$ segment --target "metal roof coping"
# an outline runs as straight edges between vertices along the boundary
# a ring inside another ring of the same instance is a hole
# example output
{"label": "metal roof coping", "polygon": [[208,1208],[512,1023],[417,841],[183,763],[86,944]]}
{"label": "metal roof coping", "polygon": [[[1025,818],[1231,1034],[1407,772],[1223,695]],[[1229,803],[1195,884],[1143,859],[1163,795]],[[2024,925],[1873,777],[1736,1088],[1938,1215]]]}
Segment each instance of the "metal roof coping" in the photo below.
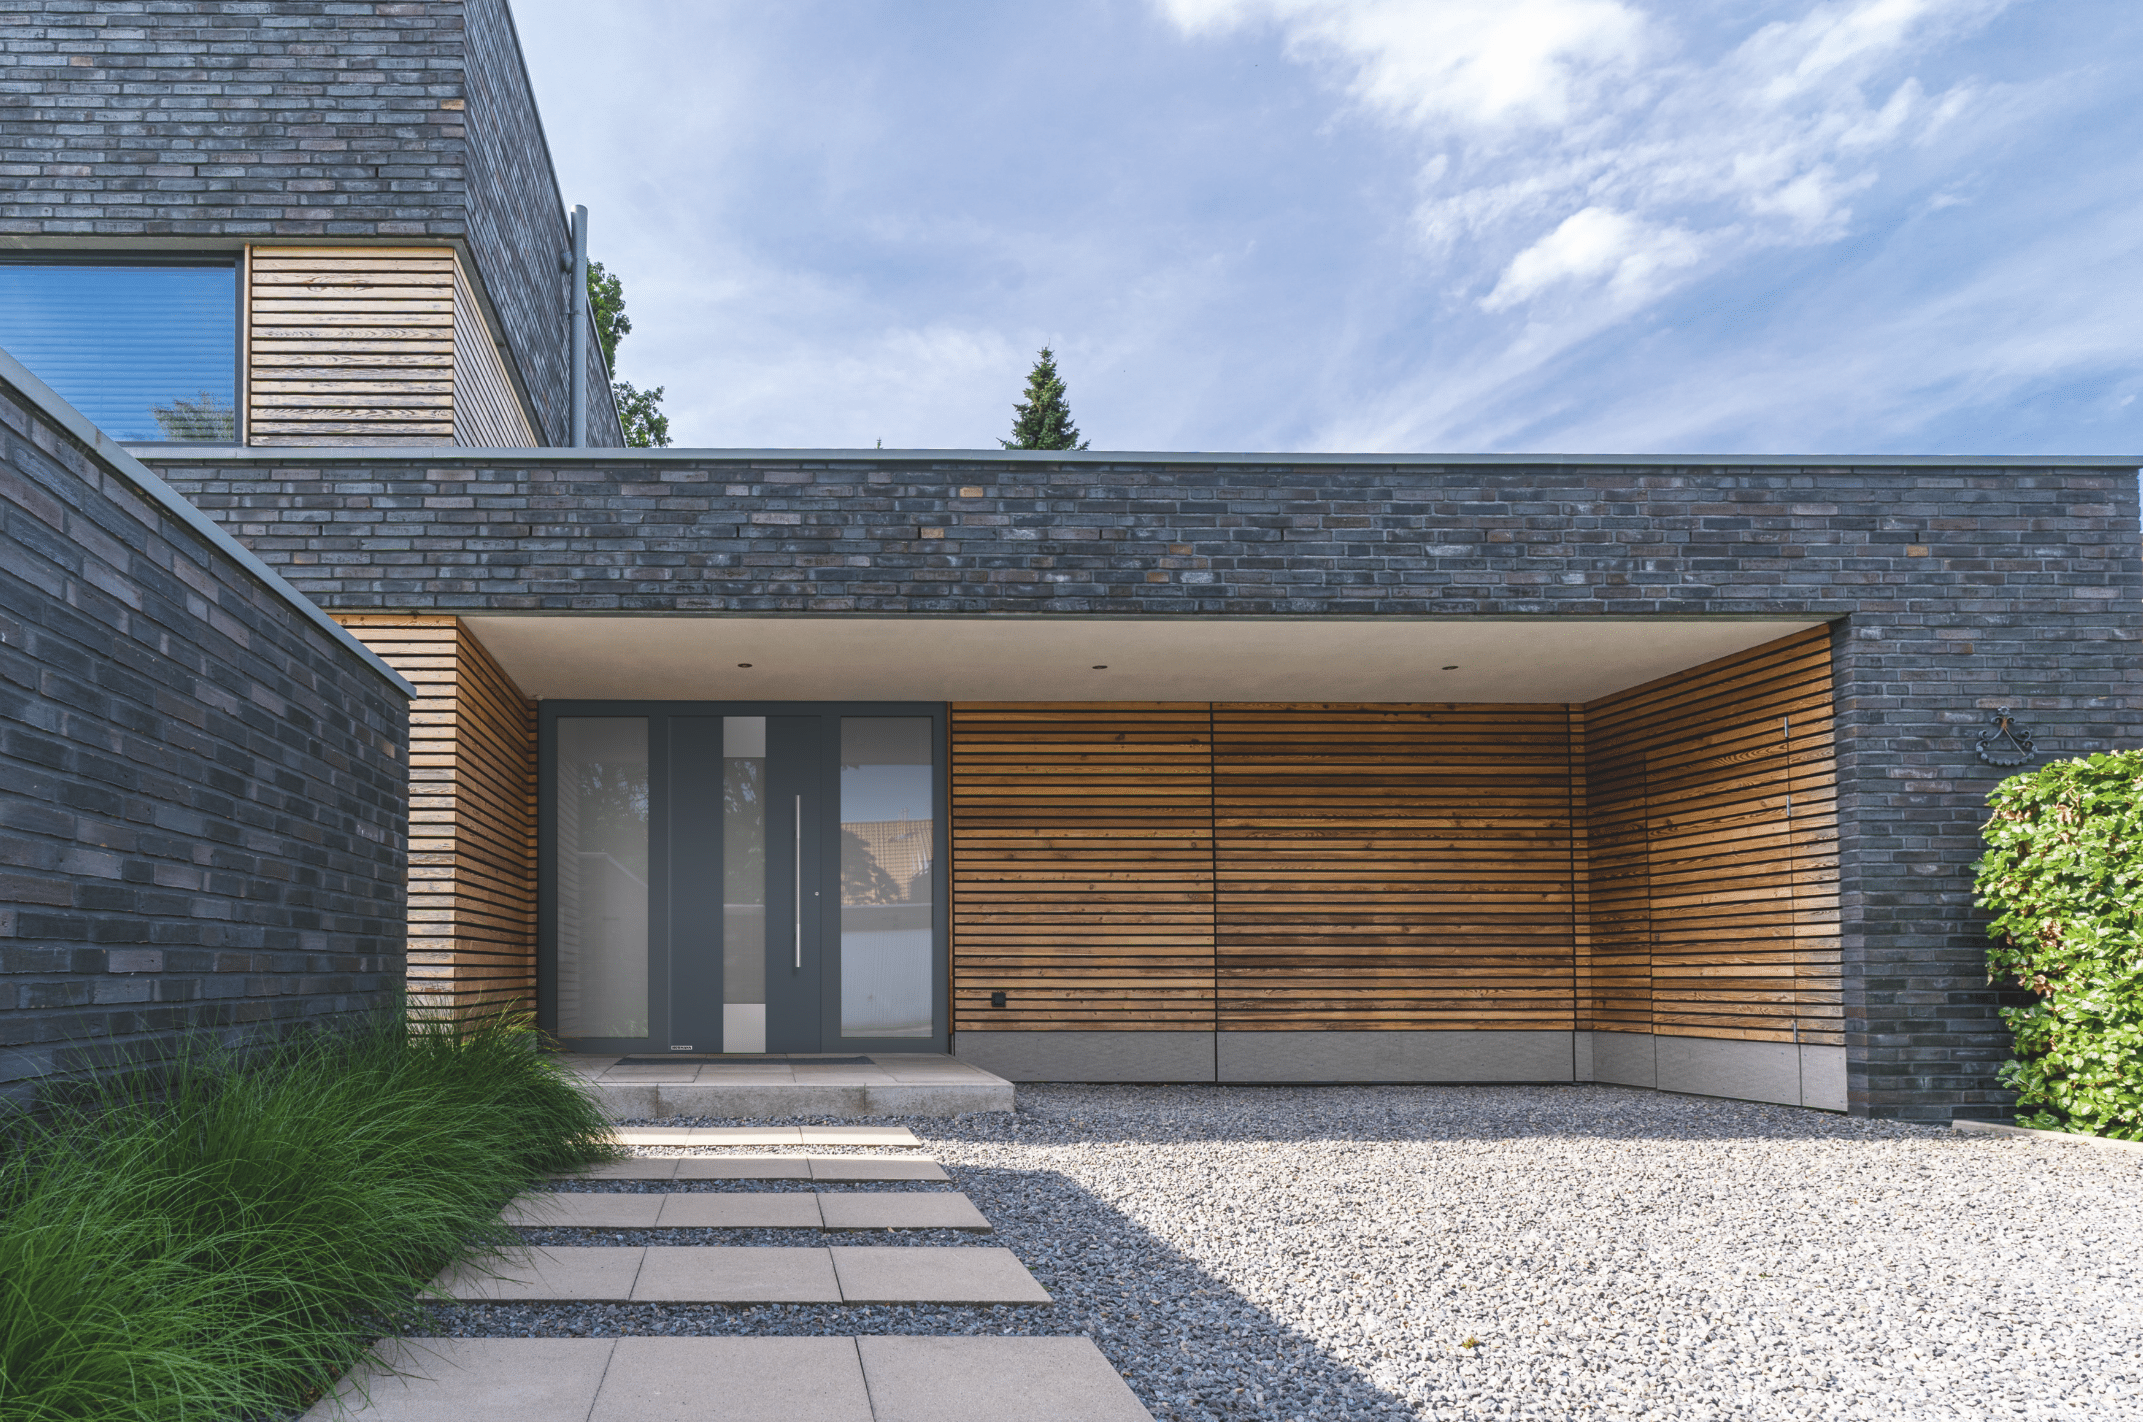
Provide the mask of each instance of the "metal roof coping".
{"label": "metal roof coping", "polygon": [[829,449],[624,447],[489,449],[454,446],[216,446],[141,443],[130,447],[164,463],[315,462],[447,463],[469,461],[558,464],[622,462],[943,463],[1211,465],[1517,466],[1641,469],[1689,467],[1837,469],[1848,468],[2062,468],[2143,470],[2143,455],[1781,455],[1484,453],[1468,454],[1403,453],[963,450],[957,449]]}

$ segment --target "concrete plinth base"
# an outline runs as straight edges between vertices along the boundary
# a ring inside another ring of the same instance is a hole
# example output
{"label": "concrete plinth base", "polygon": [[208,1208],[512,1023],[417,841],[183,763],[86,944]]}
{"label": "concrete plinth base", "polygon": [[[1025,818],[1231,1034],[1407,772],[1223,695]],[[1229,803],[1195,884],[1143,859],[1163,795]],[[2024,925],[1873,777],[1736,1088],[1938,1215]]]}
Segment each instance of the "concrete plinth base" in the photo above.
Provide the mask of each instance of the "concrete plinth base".
{"label": "concrete plinth base", "polygon": [[1844,1047],[1602,1031],[1298,1032],[962,1032],[954,1035],[955,1056],[1013,1081],[1316,1084],[1457,1084],[1596,1082],[1841,1111],[1846,1109],[1846,1053]]}

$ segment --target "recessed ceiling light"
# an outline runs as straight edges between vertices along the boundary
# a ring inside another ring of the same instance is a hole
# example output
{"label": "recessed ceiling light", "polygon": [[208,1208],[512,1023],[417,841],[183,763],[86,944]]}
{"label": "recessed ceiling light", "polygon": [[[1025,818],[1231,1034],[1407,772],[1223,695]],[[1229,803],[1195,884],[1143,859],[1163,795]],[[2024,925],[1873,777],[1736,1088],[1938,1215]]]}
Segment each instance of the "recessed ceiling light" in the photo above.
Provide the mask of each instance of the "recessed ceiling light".
{"label": "recessed ceiling light", "polygon": [[747,669],[751,668],[753,664],[748,662],[735,664],[740,668]]}
{"label": "recessed ceiling light", "polygon": [[1094,664],[1090,669],[1099,670],[1108,669],[1107,664]]}
{"label": "recessed ceiling light", "polygon": [[1454,663],[1453,665],[1446,665],[1441,668],[1443,670],[1455,670],[1460,668]]}

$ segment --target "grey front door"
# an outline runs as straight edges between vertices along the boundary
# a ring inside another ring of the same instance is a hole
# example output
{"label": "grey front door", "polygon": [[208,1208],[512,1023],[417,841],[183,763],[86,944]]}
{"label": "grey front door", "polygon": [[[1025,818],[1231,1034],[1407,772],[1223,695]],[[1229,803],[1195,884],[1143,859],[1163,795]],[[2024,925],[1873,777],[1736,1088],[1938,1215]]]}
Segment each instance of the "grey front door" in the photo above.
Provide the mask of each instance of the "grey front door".
{"label": "grey front door", "polygon": [[941,705],[782,703],[543,703],[543,864],[539,998],[541,1023],[574,1049],[649,1054],[946,1050],[946,981],[944,709]]}
{"label": "grey front door", "polygon": [[[765,1031],[759,1050],[776,1053],[820,1052],[825,1021],[825,916],[824,793],[825,729],[823,717],[779,716],[766,718],[767,931],[764,944]],[[756,1049],[749,1042],[737,1044],[743,1051]]]}

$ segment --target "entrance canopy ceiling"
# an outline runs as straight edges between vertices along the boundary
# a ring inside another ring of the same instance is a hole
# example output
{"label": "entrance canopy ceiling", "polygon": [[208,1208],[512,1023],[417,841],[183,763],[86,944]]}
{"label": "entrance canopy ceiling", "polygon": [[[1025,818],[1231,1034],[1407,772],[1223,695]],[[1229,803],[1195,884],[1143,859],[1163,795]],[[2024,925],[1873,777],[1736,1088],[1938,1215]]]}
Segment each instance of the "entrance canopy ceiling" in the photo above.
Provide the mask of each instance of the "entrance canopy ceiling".
{"label": "entrance canopy ceiling", "polygon": [[684,700],[1584,702],[1817,625],[1814,621],[1563,617],[1522,620],[884,618],[527,615],[467,617],[465,622],[526,694],[539,698]]}

